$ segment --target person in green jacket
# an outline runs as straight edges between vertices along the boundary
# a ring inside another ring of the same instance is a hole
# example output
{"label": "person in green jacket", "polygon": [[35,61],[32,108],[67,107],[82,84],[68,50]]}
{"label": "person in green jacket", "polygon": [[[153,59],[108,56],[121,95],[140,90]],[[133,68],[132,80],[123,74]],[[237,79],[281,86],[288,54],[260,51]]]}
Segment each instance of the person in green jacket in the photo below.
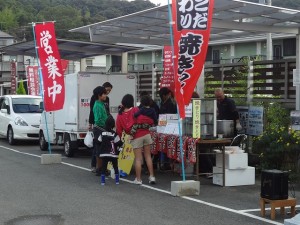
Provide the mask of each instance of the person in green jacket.
{"label": "person in green jacket", "polygon": [[104,102],[105,102],[107,96],[107,92],[105,88],[103,87],[98,87],[94,93],[96,101],[93,107],[94,121],[94,125],[93,129],[94,137],[96,145],[96,164],[97,169],[96,174],[99,175],[101,174],[102,161],[100,157],[99,158],[101,142],[98,141],[98,138],[100,135],[104,130],[105,124],[108,117]]}

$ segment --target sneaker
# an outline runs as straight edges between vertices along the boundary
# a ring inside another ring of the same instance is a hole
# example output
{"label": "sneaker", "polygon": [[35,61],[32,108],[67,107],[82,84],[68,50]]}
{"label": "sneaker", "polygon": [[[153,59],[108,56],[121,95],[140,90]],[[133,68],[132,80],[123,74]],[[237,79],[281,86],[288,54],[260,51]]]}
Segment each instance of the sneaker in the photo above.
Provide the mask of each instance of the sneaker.
{"label": "sneaker", "polygon": [[206,178],[209,179],[213,178],[213,174],[211,173],[209,174],[208,175],[207,173]]}
{"label": "sneaker", "polygon": [[135,178],[135,181],[134,179],[133,184],[140,185],[142,185],[142,180],[137,180],[137,178]]}
{"label": "sneaker", "polygon": [[91,171],[92,173],[96,173],[96,167],[91,167]]}
{"label": "sneaker", "polygon": [[149,176],[149,184],[156,184],[156,180],[154,176]]}
{"label": "sneaker", "polygon": [[118,186],[119,183],[119,174],[115,174],[115,181]]}
{"label": "sneaker", "polygon": [[105,185],[105,174],[102,174],[101,177],[101,185]]}

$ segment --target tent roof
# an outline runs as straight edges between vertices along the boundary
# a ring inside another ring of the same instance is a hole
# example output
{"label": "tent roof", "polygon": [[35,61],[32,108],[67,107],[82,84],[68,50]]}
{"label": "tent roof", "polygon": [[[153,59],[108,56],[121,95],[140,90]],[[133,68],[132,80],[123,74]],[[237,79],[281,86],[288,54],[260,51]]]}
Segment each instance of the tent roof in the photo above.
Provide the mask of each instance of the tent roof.
{"label": "tent roof", "polygon": [[[298,34],[298,30],[300,26],[300,11],[296,10],[272,6],[240,0],[215,0],[214,11],[210,38],[211,42],[229,39],[255,36],[267,33],[272,33],[279,34],[283,33],[288,34]],[[134,43],[160,45],[170,44],[170,34],[168,10],[168,5],[164,5],[124,16],[72,29],[69,31],[73,32],[88,33],[92,42],[99,42],[103,41],[113,43]]]}
{"label": "tent roof", "polygon": [[[140,47],[136,47],[121,45],[97,43],[78,41],[67,40],[61,39],[57,39],[58,48],[62,59],[74,60],[78,60],[82,58],[108,54],[109,55],[114,55],[129,51],[141,49]],[[9,55],[23,55],[36,57],[36,53],[35,46],[33,40],[28,42],[22,42],[15,44],[6,46],[1,48],[0,51],[5,53]]]}

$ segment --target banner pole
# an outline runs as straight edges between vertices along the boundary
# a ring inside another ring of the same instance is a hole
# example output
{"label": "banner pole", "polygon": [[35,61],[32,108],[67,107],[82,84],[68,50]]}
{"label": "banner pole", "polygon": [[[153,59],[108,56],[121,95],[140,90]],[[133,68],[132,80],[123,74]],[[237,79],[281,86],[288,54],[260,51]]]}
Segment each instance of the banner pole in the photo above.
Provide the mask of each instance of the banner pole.
{"label": "banner pole", "polygon": [[[35,23],[32,23],[33,32],[33,36],[34,40],[35,50],[38,66],[38,71],[40,82],[40,93],[42,97],[43,101],[43,103],[45,103],[44,98],[43,81],[42,72],[41,70],[39,58],[37,50],[36,39],[35,30],[34,32]],[[46,130],[48,141],[48,150],[50,155],[52,153],[51,149],[50,140],[49,132],[48,128],[47,117],[45,112],[43,112],[45,119]]]}
{"label": "banner pole", "polygon": [[[186,179],[184,166],[184,162],[183,145],[182,135],[181,126],[181,119],[180,117],[178,105],[177,106],[177,111],[178,125],[179,131],[180,149],[181,158],[182,176],[182,180],[185,181]],[[174,77],[176,73],[177,76],[177,68],[174,68],[174,42],[173,37],[172,20],[172,16],[170,4],[170,0],[168,0],[168,11],[169,21],[170,35],[170,39],[172,50],[172,59],[174,75]],[[173,78],[175,79],[175,77]]]}

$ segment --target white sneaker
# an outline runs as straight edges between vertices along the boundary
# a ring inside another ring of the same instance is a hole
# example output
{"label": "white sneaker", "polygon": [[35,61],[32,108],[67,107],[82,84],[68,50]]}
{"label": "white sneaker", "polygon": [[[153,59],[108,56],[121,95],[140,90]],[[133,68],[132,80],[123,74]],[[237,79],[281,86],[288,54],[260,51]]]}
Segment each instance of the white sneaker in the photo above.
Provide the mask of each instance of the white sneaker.
{"label": "white sneaker", "polygon": [[149,176],[149,184],[156,184],[156,180],[154,176]]}
{"label": "white sneaker", "polygon": [[135,178],[135,181],[134,179],[133,184],[140,185],[142,185],[142,180],[137,180],[137,178]]}
{"label": "white sneaker", "polygon": [[96,167],[91,167],[91,171],[92,173],[96,173]]}

